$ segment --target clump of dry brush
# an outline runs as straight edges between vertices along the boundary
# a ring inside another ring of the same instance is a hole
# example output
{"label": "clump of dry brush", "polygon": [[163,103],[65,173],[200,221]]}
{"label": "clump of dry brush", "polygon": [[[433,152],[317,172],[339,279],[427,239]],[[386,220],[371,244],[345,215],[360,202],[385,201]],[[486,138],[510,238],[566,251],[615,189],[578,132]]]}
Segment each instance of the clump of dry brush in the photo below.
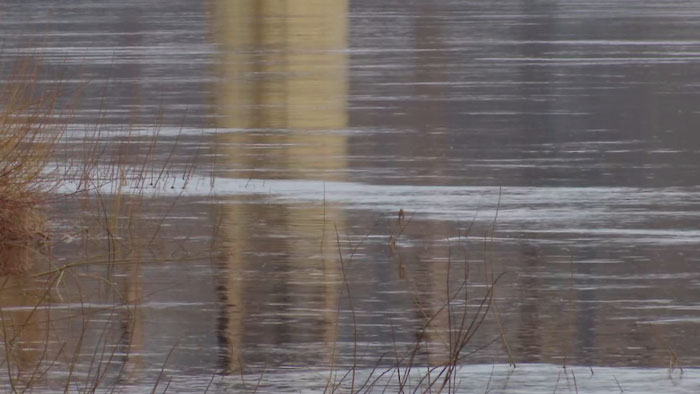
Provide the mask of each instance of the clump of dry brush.
{"label": "clump of dry brush", "polygon": [[45,220],[37,208],[44,200],[51,187],[57,183],[55,178],[45,168],[55,145],[66,127],[57,108],[60,85],[38,85],[40,71],[36,59],[28,58],[18,62],[0,76],[0,274],[5,274],[25,271],[30,260],[29,256],[40,248],[46,238],[44,231]]}

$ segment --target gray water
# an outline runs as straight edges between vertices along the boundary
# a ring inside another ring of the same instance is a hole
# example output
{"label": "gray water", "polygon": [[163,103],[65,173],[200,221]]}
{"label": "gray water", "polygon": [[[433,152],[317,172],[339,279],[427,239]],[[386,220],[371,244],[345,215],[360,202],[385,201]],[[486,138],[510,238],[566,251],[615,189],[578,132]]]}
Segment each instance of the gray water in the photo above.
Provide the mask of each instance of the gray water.
{"label": "gray water", "polygon": [[[488,285],[498,275],[491,312],[466,348],[463,392],[488,390],[490,365],[513,361],[518,367],[494,380],[507,392],[569,391],[615,392],[608,375],[575,385],[559,383],[561,365],[575,365],[577,378],[604,367],[629,387],[649,373],[656,378],[635,390],[692,392],[698,383],[693,366],[700,364],[700,177],[700,39],[697,35],[698,2],[548,1],[213,1],[5,2],[0,6],[4,64],[27,53],[39,55],[49,81],[59,69],[67,91],[82,91],[55,161],[82,156],[84,136],[99,127],[99,140],[113,146],[128,139],[132,150],[124,160],[139,163],[155,132],[158,136],[153,161],[169,163],[163,178],[154,164],[143,220],[162,224],[156,240],[140,258],[143,264],[103,267],[92,263],[60,284],[58,293],[39,303],[36,281],[15,279],[23,292],[3,297],[4,319],[38,318],[37,326],[23,338],[27,369],[32,370],[37,338],[49,338],[56,365],[36,389],[59,387],[72,354],[79,354],[76,376],[89,382],[100,359],[124,386],[149,391],[161,375],[160,391],[171,378],[170,391],[201,391],[213,375],[221,392],[263,375],[263,392],[323,390],[330,369],[387,367],[421,341],[417,366],[443,364],[455,322],[441,308],[469,271],[469,294],[451,302],[458,316],[465,306],[472,317]],[[65,196],[50,207],[56,261],[69,264],[103,243],[79,242],[74,217],[99,213]],[[112,181],[97,188],[107,201],[117,191],[128,194],[141,181],[133,179],[121,190]],[[503,376],[513,373],[519,378],[506,385]],[[132,238],[152,238],[136,229]],[[76,187],[68,182],[58,195]]]}

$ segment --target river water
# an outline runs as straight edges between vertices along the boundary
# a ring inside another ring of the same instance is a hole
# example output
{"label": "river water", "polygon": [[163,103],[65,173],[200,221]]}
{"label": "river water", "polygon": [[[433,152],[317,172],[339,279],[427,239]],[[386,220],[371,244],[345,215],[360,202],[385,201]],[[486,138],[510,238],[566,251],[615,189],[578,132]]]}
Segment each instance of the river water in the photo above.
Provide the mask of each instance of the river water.
{"label": "river water", "polygon": [[[78,264],[46,290],[45,276],[8,277],[3,288],[3,322],[29,321],[4,361],[15,360],[20,376],[32,375],[38,363],[51,366],[32,386],[38,391],[62,388],[67,379],[77,391],[96,386],[200,392],[212,381],[211,391],[253,389],[259,379],[261,392],[323,390],[331,370],[345,371],[355,364],[363,380],[375,367],[384,370],[417,347],[415,368],[445,364],[459,334],[462,316],[480,321],[480,302],[491,299],[488,313],[464,348],[459,391],[554,392],[607,392],[632,386],[635,390],[697,392],[700,349],[700,40],[697,34],[700,3],[692,1],[405,1],[289,0],[68,2],[12,1],[0,5],[4,64],[33,53],[49,71],[42,84],[60,76],[66,91],[81,93],[57,152],[56,166],[81,165],[105,151],[98,168],[105,181],[80,196],[66,195],[78,182],[64,182],[48,208],[54,242],[51,265]],[[108,228],[121,230],[117,238],[95,235]]]}

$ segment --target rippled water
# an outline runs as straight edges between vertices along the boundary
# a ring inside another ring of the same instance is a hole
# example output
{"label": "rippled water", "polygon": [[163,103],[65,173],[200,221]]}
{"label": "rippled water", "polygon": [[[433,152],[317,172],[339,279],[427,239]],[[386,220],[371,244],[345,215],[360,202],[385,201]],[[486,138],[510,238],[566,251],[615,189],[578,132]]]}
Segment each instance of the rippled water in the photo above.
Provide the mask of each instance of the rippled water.
{"label": "rippled water", "polygon": [[[139,204],[139,221],[115,246],[83,239],[107,208],[63,197],[50,207],[58,265],[105,254],[130,264],[85,264],[44,297],[43,283],[31,278],[8,278],[3,288],[2,321],[33,321],[20,337],[20,370],[32,371],[37,360],[57,360],[36,390],[59,388],[72,364],[78,381],[91,381],[104,363],[105,382],[149,390],[157,379],[162,390],[172,378],[172,390],[201,391],[215,373],[216,390],[238,389],[263,374],[263,392],[323,390],[330,368],[390,366],[396,354],[410,352],[417,340],[425,342],[415,362],[419,367],[444,363],[456,319],[440,309],[468,273],[468,297],[451,300],[457,317],[465,307],[473,317],[489,283],[500,273],[492,310],[466,349],[463,392],[494,387],[507,392],[576,391],[613,392],[613,375],[626,390],[652,375],[638,390],[692,392],[700,353],[700,153],[700,39],[696,36],[700,5],[692,1],[647,2],[599,1],[534,2],[533,1],[250,1],[4,2],[0,7],[4,62],[35,52],[50,70],[60,70],[67,91],[81,90],[81,99],[59,148],[57,163],[85,156],[84,136],[99,128],[98,140],[122,152],[122,162],[145,163],[145,177],[95,186],[108,204],[147,191]],[[562,380],[560,365],[575,365],[578,387]],[[667,366],[686,366],[685,375],[668,377]],[[511,359],[519,366],[512,371],[502,365]],[[490,381],[491,363],[497,363],[497,376]],[[68,181],[58,194],[77,187]],[[145,242],[136,254],[130,244]]]}

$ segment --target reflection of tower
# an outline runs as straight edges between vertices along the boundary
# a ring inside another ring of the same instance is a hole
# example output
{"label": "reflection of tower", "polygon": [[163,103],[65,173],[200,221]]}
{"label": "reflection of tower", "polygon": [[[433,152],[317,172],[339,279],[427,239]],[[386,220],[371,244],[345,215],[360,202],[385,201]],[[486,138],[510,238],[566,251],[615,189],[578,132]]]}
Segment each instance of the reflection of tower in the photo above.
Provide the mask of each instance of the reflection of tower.
{"label": "reflection of tower", "polygon": [[[341,180],[346,164],[346,136],[336,131],[347,126],[347,0],[241,0],[216,2],[213,11],[217,40],[222,51],[218,73],[220,81],[212,90],[217,110],[217,127],[238,130],[217,136],[217,151],[227,169],[233,170],[234,176],[246,178],[279,178]],[[293,325],[281,325],[261,334],[254,319],[265,314],[289,314],[290,305],[307,303],[301,295],[310,295],[319,311],[337,310],[337,285],[338,265],[333,257],[334,234],[332,222],[340,227],[341,219],[337,210],[317,204],[302,204],[294,206],[253,203],[232,204],[224,209],[221,236],[231,255],[225,259],[226,275],[222,275],[220,294],[226,306],[220,322],[221,338],[225,348],[225,369],[235,369],[246,361],[241,352],[249,335],[263,335],[270,341],[293,341],[301,337],[330,344],[336,340],[333,312],[320,312],[323,316],[305,317]],[[255,284],[244,277],[254,271],[267,278]],[[313,284],[308,279],[309,271],[321,275]],[[322,244],[326,245],[326,253],[318,253]]]}
{"label": "reflection of tower", "polygon": [[257,132],[228,134],[223,138],[232,150],[226,155],[238,171],[252,171],[259,178],[262,169],[273,177],[314,177],[328,179],[335,176],[334,172],[345,168],[345,137],[326,130],[344,128],[347,123],[346,101],[347,93],[347,40],[347,1],[307,0],[244,0],[233,2],[220,2],[216,8],[218,35],[224,53],[220,65],[220,74],[223,80],[215,87],[218,127],[254,129],[274,129],[276,132]]}

